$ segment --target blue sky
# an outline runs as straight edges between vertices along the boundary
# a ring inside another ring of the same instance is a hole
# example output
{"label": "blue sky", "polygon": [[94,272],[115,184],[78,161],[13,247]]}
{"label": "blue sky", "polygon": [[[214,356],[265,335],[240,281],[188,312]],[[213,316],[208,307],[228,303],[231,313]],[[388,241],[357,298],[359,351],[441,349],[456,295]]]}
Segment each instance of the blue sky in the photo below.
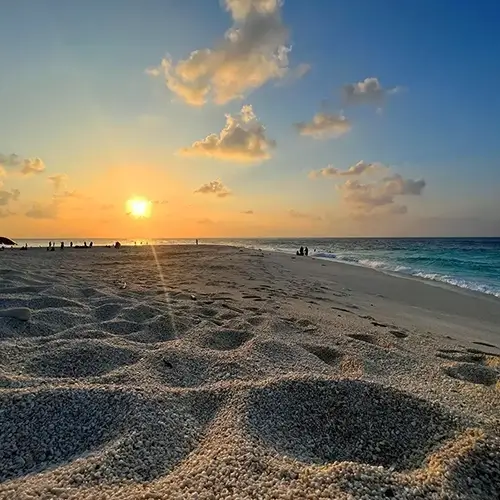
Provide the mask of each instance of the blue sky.
{"label": "blue sky", "polygon": [[[312,2],[288,0],[271,12],[290,33],[281,42],[291,48],[284,78],[269,78],[220,104],[209,97],[203,105],[192,105],[166,86],[163,72],[154,77],[145,73],[170,54],[173,70],[195,50],[218,47],[225,33],[233,24],[240,28],[252,15],[235,20],[218,0],[146,1],[119,0],[75,2],[18,0],[2,7],[0,34],[2,77],[0,81],[0,154],[43,159],[45,170],[22,178],[7,165],[0,190],[21,192],[0,207],[3,224],[26,237],[34,230],[67,233],[74,222],[86,231],[102,219],[97,210],[82,210],[90,205],[115,205],[107,223],[128,232],[151,230],[158,236],[188,236],[199,232],[196,221],[210,219],[201,232],[216,236],[301,234],[328,235],[425,234],[425,219],[432,218],[432,233],[447,234],[451,227],[465,234],[500,234],[500,149],[497,138],[500,97],[495,85],[500,76],[499,34],[500,8],[495,2],[435,1],[358,1]],[[268,158],[249,162],[206,155],[179,156],[179,150],[222,130],[227,112],[236,117],[244,104],[251,106],[268,139],[277,141]],[[298,133],[295,123],[308,122],[319,112],[348,118],[352,127],[339,136],[319,139]],[[132,194],[170,201],[170,207],[141,227],[126,218],[121,207]],[[353,105],[342,99],[342,86],[361,82],[374,77],[383,89],[398,88],[382,102]],[[332,165],[341,172],[361,161],[386,166],[379,178],[324,176],[312,181],[307,174]],[[425,179],[425,188],[409,195],[404,186],[386,204],[385,179],[396,174],[404,180]],[[81,196],[55,198],[54,186],[47,178],[65,173],[68,191],[79,190]],[[219,179],[232,195],[219,197],[217,192],[194,193],[199,187]],[[46,217],[28,217],[33,204],[46,209]],[[311,68],[301,78],[290,78],[301,63]],[[161,233],[174,217],[173,234]],[[271,0],[232,0],[249,5]],[[245,210],[254,210],[254,217],[241,216]],[[182,235],[181,225],[193,229]],[[130,192],[132,186],[141,187],[141,192]]]}

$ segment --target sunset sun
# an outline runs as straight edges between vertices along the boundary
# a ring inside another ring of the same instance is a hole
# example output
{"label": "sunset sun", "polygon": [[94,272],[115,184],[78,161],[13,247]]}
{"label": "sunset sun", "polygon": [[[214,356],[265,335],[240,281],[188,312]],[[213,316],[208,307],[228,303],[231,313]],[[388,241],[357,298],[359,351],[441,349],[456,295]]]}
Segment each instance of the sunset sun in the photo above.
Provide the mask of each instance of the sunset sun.
{"label": "sunset sun", "polygon": [[127,212],[131,215],[136,218],[145,218],[150,217],[151,213],[151,202],[144,198],[133,198],[127,201]]}

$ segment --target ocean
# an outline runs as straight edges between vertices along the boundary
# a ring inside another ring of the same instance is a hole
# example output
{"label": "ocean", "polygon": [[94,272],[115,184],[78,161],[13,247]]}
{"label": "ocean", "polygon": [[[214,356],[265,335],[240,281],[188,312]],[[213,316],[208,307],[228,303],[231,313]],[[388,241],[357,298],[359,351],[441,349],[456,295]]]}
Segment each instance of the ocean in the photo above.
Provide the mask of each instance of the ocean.
{"label": "ocean", "polygon": [[[302,239],[201,239],[200,243],[232,245],[294,254],[300,246],[308,246],[311,256],[322,259],[371,268],[388,273],[417,277],[426,280],[435,281],[495,296],[500,298],[500,238],[322,238],[316,239],[304,238]],[[152,240],[137,240],[138,245],[148,243],[160,245],[194,243],[193,239],[188,240],[156,239]],[[47,246],[47,240],[18,240],[19,245],[26,243],[30,246]],[[112,244],[114,240],[95,239],[93,244],[100,245]],[[123,245],[135,245],[135,240],[120,240]],[[74,239],[74,244],[81,244],[82,240]],[[57,245],[62,240],[56,240]],[[70,240],[64,240],[67,245]]]}

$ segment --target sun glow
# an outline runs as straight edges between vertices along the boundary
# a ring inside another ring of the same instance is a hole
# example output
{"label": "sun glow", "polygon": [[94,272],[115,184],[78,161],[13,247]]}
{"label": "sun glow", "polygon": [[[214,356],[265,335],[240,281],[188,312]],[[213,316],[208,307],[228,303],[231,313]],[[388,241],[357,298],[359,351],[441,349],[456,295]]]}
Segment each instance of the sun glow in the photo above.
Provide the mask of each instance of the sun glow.
{"label": "sun glow", "polygon": [[152,205],[150,201],[144,198],[133,198],[127,201],[127,213],[131,215],[136,218],[147,218],[151,216],[151,205]]}

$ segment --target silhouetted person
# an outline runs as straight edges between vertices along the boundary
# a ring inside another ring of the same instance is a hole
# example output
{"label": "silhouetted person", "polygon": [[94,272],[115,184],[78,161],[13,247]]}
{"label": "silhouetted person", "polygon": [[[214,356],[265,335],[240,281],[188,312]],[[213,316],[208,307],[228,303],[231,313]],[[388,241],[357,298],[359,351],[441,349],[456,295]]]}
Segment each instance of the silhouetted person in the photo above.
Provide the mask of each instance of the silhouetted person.
{"label": "silhouetted person", "polygon": [[84,243],[84,247],[87,248],[87,245],[88,247],[86,240]]}
{"label": "silhouetted person", "polygon": [[64,242],[61,242],[60,245],[60,249],[63,250],[64,250],[64,245],[65,247]]}
{"label": "silhouetted person", "polygon": [[308,256],[309,251],[307,246],[306,248],[305,246],[305,252],[304,250],[305,256]]}
{"label": "silhouetted person", "polygon": [[70,247],[73,248],[73,242],[70,242]]}
{"label": "silhouetted person", "polygon": [[114,247],[116,249],[120,249],[121,245],[120,242],[116,241],[118,242],[115,242]]}
{"label": "silhouetted person", "polygon": [[93,241],[91,241],[90,244],[90,248],[94,247],[93,246]]}
{"label": "silhouetted person", "polygon": [[199,243],[197,238],[196,241],[196,245],[200,244]]}
{"label": "silhouetted person", "polygon": [[304,255],[304,249],[301,245],[299,252],[299,255],[302,256]]}

